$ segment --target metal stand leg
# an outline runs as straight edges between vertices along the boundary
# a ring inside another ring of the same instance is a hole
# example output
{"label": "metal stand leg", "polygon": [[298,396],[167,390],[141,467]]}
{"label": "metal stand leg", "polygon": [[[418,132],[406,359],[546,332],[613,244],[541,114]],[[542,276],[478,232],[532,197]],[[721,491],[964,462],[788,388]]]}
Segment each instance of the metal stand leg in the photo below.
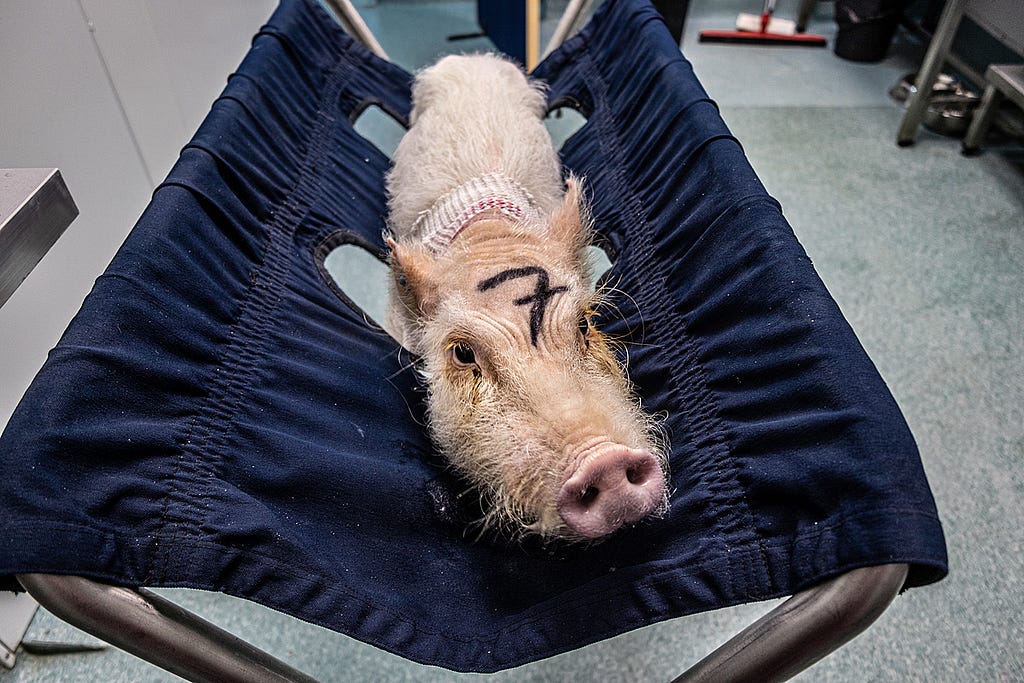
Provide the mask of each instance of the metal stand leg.
{"label": "metal stand leg", "polygon": [[580,21],[586,11],[594,0],[570,0],[544,52],[543,56],[547,56],[578,30]]}
{"label": "metal stand leg", "polygon": [[390,61],[388,56],[355,8],[350,0],[326,0],[344,30],[375,54],[385,60]]}
{"label": "metal stand leg", "polygon": [[908,100],[905,114],[897,136],[897,145],[908,146],[912,144],[917,131],[924,117],[930,96],[932,87],[948,53],[965,8],[966,0],[949,0],[944,9],[935,33],[930,43],[921,67],[915,79],[916,91]]}
{"label": "metal stand leg", "polygon": [[969,128],[962,143],[962,153],[969,155],[977,153],[987,133],[1002,98],[997,88],[989,83],[985,90],[980,104],[975,113]]}
{"label": "metal stand leg", "polygon": [[966,155],[977,152],[992,122],[997,114],[1002,101],[1006,98],[1024,110],[1024,65],[990,64],[985,73],[986,88],[980,106],[964,139],[962,150]]}
{"label": "metal stand leg", "polygon": [[900,564],[871,567],[854,570],[825,583],[797,594],[745,629],[676,679],[673,683],[748,683],[786,680],[815,663],[863,631],[886,609],[905,582],[908,566]]}
{"label": "metal stand leg", "polygon": [[796,24],[796,30],[799,34],[805,32],[810,17],[813,12],[817,0],[801,0],[798,11],[798,14]]}
{"label": "metal stand leg", "polygon": [[62,619],[126,651],[191,681],[217,683],[317,683],[314,679],[274,658],[268,654],[167,600],[147,591],[114,587],[81,577],[38,574],[18,575],[19,582],[42,605]]}

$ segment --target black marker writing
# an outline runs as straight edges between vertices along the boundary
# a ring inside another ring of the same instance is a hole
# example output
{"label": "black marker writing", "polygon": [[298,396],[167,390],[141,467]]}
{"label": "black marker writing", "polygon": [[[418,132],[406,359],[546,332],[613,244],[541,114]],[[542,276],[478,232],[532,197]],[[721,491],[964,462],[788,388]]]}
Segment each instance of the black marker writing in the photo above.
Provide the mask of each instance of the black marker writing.
{"label": "black marker writing", "polygon": [[532,304],[530,311],[530,326],[531,342],[535,347],[548,301],[555,294],[569,290],[567,286],[549,287],[550,278],[548,272],[543,268],[536,266],[526,266],[503,271],[492,277],[482,281],[478,285],[478,291],[483,292],[494,288],[507,281],[535,275],[537,279],[536,289],[531,295],[514,300],[514,304],[518,306]]}

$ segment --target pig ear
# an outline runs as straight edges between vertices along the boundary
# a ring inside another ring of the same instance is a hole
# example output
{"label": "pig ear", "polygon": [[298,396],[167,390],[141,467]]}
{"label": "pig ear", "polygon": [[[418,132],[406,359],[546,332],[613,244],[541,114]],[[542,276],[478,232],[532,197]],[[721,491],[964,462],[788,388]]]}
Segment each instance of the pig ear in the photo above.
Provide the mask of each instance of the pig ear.
{"label": "pig ear", "polygon": [[399,297],[408,310],[415,315],[431,316],[436,307],[438,294],[437,280],[434,272],[435,260],[424,250],[415,246],[398,244],[395,240],[389,237],[386,242],[390,249],[390,263],[394,285]]}
{"label": "pig ear", "polygon": [[562,205],[553,215],[550,224],[550,234],[553,238],[562,242],[574,252],[582,251],[591,243],[591,223],[581,181],[571,174],[566,181],[567,189]]}

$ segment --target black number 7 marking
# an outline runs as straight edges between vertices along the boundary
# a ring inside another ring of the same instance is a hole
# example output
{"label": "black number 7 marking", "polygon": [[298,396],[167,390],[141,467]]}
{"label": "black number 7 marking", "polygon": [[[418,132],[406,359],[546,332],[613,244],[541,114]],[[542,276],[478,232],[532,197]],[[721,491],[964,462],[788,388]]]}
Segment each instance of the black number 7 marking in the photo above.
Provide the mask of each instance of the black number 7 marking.
{"label": "black number 7 marking", "polygon": [[494,288],[507,281],[535,275],[537,276],[536,290],[531,295],[513,300],[514,305],[520,306],[532,304],[530,311],[530,326],[531,344],[536,347],[539,333],[548,301],[556,294],[568,290],[568,286],[549,287],[550,278],[548,272],[543,268],[536,266],[527,266],[503,271],[492,277],[482,281],[478,285],[478,291],[483,292]]}

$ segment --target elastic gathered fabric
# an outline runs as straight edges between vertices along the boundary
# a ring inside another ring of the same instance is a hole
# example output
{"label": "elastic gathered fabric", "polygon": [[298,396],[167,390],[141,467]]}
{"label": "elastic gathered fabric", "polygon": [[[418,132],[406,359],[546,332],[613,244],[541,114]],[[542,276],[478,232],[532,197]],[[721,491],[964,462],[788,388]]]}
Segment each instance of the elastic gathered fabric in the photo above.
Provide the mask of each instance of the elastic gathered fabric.
{"label": "elastic gathered fabric", "polygon": [[355,45],[313,0],[286,0],[256,38],[247,57],[47,361],[0,439],[5,482],[0,506],[0,585],[11,588],[18,572],[74,573],[125,586],[186,586],[245,597],[420,662],[461,670],[492,671],[519,665],[674,616],[786,595],[858,566],[909,562],[908,587],[935,582],[947,573],[943,534],[915,444],[895,402],[785,221],[655,12],[645,1],[609,0],[586,29],[541,63],[536,74],[550,83],[549,103],[577,108],[588,121],[563,147],[565,167],[584,179],[600,238],[615,261],[605,280],[621,292],[600,325],[629,348],[629,371],[649,412],[663,414],[671,445],[671,510],[596,545],[510,543],[467,533],[462,484],[448,472],[423,431],[423,387],[396,344],[365,320],[323,272],[322,258],[334,245],[356,243],[383,257],[385,155],[356,133],[351,122],[371,103],[406,121],[411,75]]}

